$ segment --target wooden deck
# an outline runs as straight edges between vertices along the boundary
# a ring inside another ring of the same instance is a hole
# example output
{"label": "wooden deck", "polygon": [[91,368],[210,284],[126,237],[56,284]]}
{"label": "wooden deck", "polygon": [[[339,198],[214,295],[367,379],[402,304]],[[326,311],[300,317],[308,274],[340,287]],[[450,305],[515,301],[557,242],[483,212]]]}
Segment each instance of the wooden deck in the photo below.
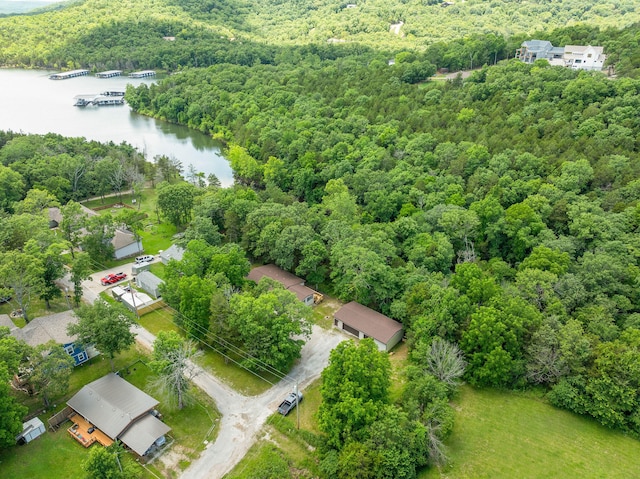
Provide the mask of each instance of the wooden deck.
{"label": "wooden deck", "polygon": [[[70,435],[85,447],[88,447],[95,442],[97,442],[106,447],[110,446],[114,441],[101,431],[93,426],[78,414],[76,414],[69,418],[74,423],[71,427],[67,429]],[[93,431],[89,434],[88,430],[93,427]]]}

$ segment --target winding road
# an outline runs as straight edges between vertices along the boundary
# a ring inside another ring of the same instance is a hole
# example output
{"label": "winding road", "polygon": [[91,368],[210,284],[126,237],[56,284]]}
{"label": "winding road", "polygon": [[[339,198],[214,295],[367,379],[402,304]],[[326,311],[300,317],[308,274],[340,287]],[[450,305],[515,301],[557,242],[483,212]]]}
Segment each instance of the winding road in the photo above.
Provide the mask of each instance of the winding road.
{"label": "winding road", "polygon": [[[222,416],[216,440],[208,445],[198,458],[181,475],[181,479],[219,479],[229,472],[244,456],[257,439],[260,430],[269,416],[274,413],[283,398],[292,391],[296,381],[301,391],[318,376],[327,365],[331,350],[346,338],[343,334],[335,330],[328,331],[314,325],[310,340],[306,342],[301,351],[301,358],[288,374],[289,382],[281,381],[262,394],[255,396],[246,396],[237,392],[206,370],[197,367],[198,373],[194,380],[195,384],[213,399]],[[85,300],[92,302],[96,300],[101,292],[109,288],[101,285],[99,279],[109,274],[128,270],[130,265],[122,265],[115,268],[95,273],[90,280],[83,282],[83,296]],[[137,324],[134,328],[137,342],[146,348],[151,349],[156,336]],[[68,276],[59,281],[61,285],[72,290]]]}

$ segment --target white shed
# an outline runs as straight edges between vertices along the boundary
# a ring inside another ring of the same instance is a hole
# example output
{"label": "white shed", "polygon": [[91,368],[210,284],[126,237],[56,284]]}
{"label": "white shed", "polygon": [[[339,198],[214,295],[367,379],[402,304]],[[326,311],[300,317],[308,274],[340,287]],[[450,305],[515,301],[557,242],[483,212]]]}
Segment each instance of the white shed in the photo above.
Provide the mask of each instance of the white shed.
{"label": "white shed", "polygon": [[41,435],[45,433],[45,427],[41,420],[37,417],[36,417],[24,423],[23,424],[23,430],[21,434],[16,437],[16,441],[21,444],[28,443]]}

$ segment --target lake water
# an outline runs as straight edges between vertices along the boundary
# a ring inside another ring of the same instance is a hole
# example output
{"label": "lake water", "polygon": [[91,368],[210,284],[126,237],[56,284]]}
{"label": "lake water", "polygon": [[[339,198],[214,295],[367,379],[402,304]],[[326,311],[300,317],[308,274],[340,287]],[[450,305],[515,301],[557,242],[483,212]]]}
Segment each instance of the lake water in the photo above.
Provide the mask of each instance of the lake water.
{"label": "lake water", "polygon": [[54,133],[71,137],[81,137],[102,142],[129,143],[145,154],[147,160],[152,161],[157,154],[174,157],[181,161],[185,171],[191,163],[197,171],[216,175],[224,187],[233,184],[232,171],[227,161],[221,154],[220,145],[208,136],[189,128],[149,118],[132,112],[128,106],[76,107],[74,97],[78,95],[95,94],[105,91],[124,91],[127,84],[153,83],[154,79],[131,79],[127,77],[117,77],[106,79],[99,79],[92,75],[62,80],[49,80],[48,75],[57,72],[38,70],[0,69],[0,130],[39,134]]}

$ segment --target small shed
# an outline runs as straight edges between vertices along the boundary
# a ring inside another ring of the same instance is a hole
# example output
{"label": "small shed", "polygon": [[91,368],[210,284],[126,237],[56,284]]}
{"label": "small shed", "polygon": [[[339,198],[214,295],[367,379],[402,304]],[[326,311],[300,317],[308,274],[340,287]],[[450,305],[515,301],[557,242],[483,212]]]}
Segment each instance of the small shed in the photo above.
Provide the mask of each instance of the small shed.
{"label": "small shed", "polygon": [[372,338],[380,351],[390,351],[396,344],[402,340],[404,333],[402,324],[384,315],[356,302],[350,302],[345,305],[334,314],[334,326],[349,333],[354,335],[360,339],[368,338]]}
{"label": "small shed", "polygon": [[129,294],[124,294],[121,298],[122,303],[130,310],[134,312],[137,310],[153,303],[154,301],[151,297],[146,294],[134,291],[133,295]]}
{"label": "small shed", "polygon": [[146,292],[157,299],[161,296],[160,290],[160,286],[164,283],[161,279],[152,273],[148,271],[143,271],[138,274],[135,279],[136,284]]}
{"label": "small shed", "polygon": [[117,287],[112,288],[111,293],[114,299],[118,300],[116,301],[121,301],[122,296],[129,292],[130,291],[128,288],[126,289],[120,286],[115,286]]}
{"label": "small shed", "polygon": [[41,420],[37,417],[23,423],[23,431],[16,437],[16,441],[20,444],[25,444],[30,442],[41,435],[45,433],[45,427]]}
{"label": "small shed", "polygon": [[133,264],[131,268],[131,272],[132,276],[135,276],[144,271],[149,271],[151,266],[151,262],[145,262],[137,264]]}
{"label": "small shed", "polygon": [[168,264],[171,259],[175,259],[177,261],[181,261],[184,253],[185,249],[175,244],[174,244],[167,249],[167,250],[160,252],[159,256],[163,264]]}

